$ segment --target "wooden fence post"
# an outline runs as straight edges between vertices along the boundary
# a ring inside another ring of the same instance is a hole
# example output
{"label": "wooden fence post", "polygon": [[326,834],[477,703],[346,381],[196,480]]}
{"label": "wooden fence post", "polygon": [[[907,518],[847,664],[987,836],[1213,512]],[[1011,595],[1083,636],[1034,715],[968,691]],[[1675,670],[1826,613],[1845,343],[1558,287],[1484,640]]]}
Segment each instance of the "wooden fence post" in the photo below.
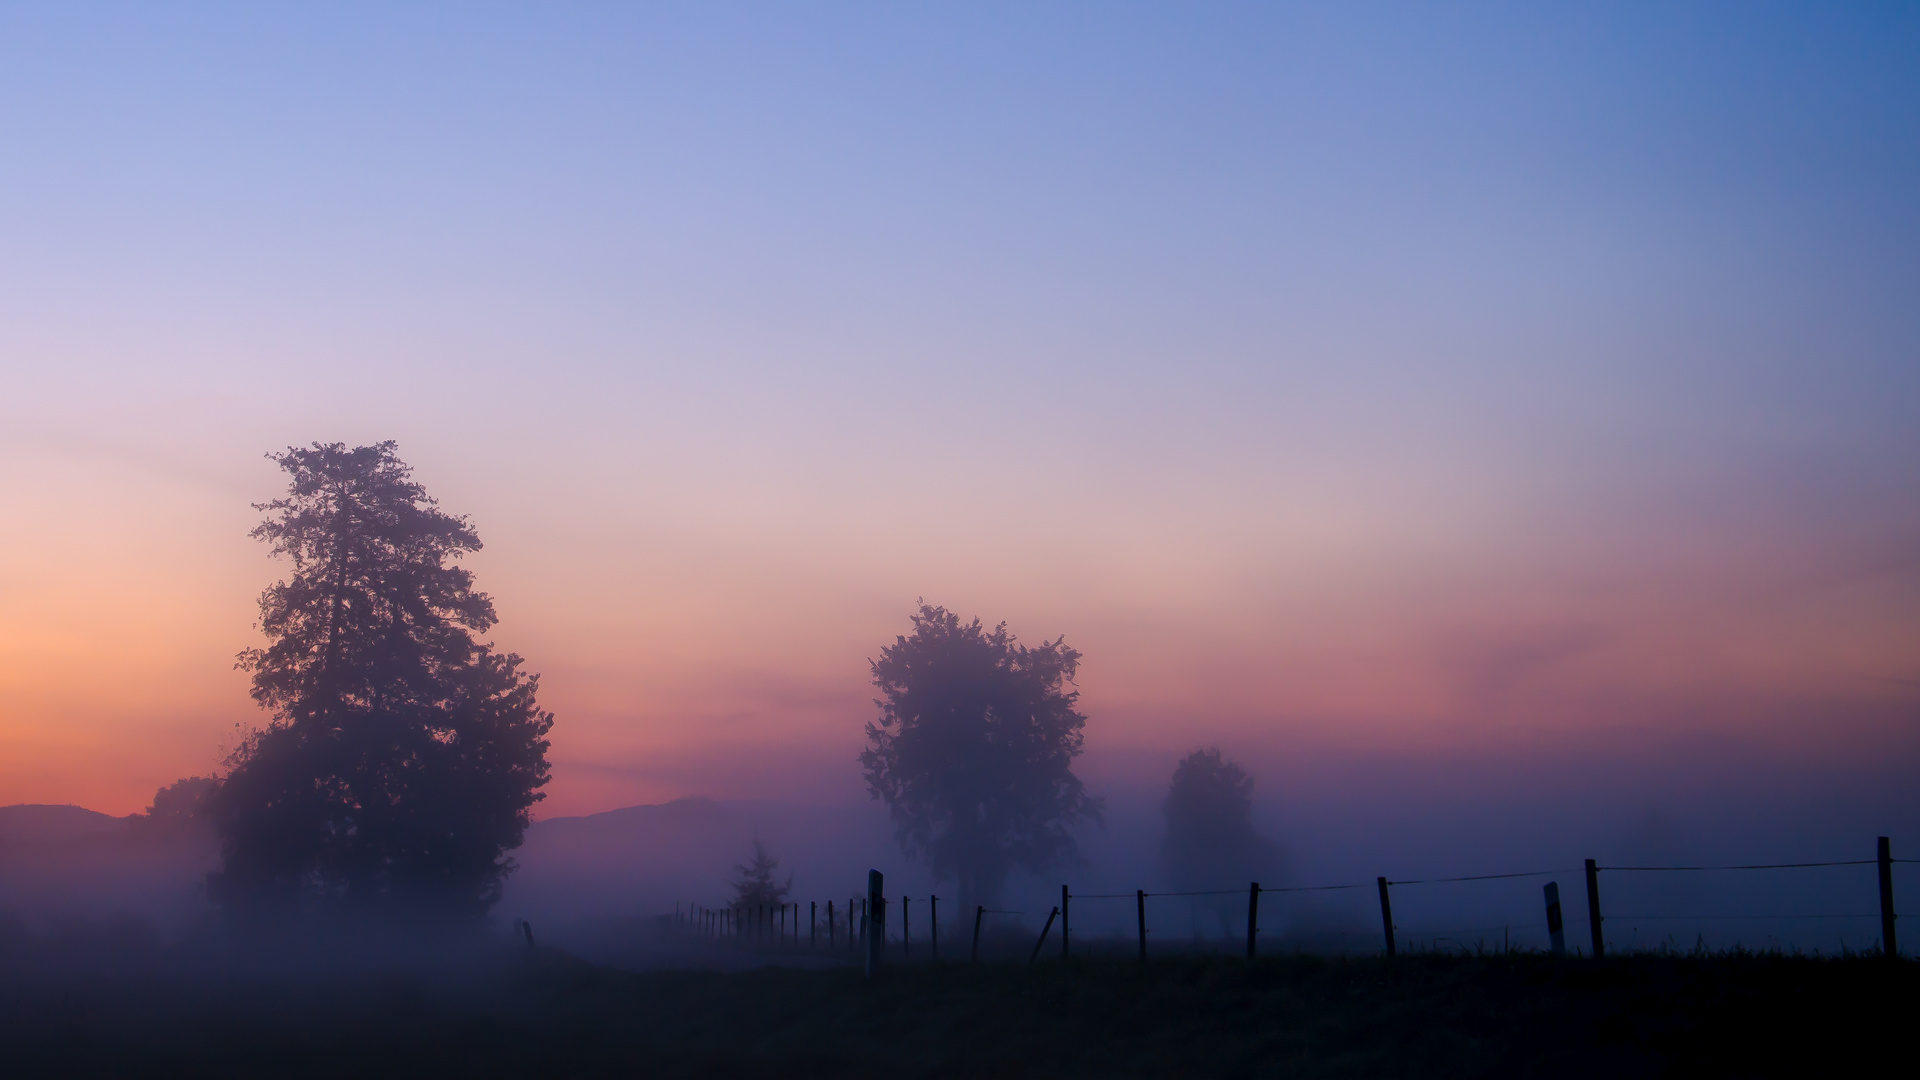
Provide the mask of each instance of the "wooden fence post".
{"label": "wooden fence post", "polygon": [[902,900],[903,952],[903,962],[910,961],[911,956],[910,945],[910,898],[903,895]]}
{"label": "wooden fence post", "polygon": [[976,916],[973,931],[970,963],[978,963],[978,949],[983,915],[985,910],[983,904],[976,907]]}
{"label": "wooden fence post", "polygon": [[1261,889],[1258,882],[1250,883],[1248,918],[1247,923],[1247,958],[1251,960],[1256,957],[1256,938],[1258,923],[1258,902]]}
{"label": "wooden fence post", "polygon": [[1060,908],[1056,906],[1051,910],[1041,933],[1029,957],[1029,965],[1033,964],[1038,956],[1054,921],[1061,913]]}
{"label": "wooden fence post", "polygon": [[885,934],[883,876],[877,869],[870,869],[866,907],[866,973],[870,978],[877,973],[881,963]]}
{"label": "wooden fence post", "polygon": [[1389,890],[1389,881],[1383,876],[1378,876],[1377,884],[1386,950],[1386,954],[1390,959],[1396,955],[1395,930],[1391,913]]}
{"label": "wooden fence post", "polygon": [[1896,935],[1892,874],[1892,860],[1889,837],[1878,837],[1877,854],[1881,924],[1882,930],[1883,954],[1890,959],[1899,957]]}
{"label": "wooden fence post", "polygon": [[1144,890],[1136,890],[1136,898],[1138,925],[1139,960],[1144,964],[1147,958],[1147,934],[1144,902],[1146,897]]}
{"label": "wooden fence post", "polygon": [[531,951],[536,948],[533,932],[529,921],[521,920],[521,927],[527,947]]}
{"label": "wooden fence post", "polygon": [[829,900],[827,904],[827,911],[829,930],[829,951],[837,951],[837,939],[834,906],[833,901]]}
{"label": "wooden fence post", "polygon": [[1064,883],[1061,888],[1061,903],[1058,909],[1062,931],[1062,960],[1070,959],[1069,920],[1068,909],[1070,898],[1068,886]]}
{"label": "wooden fence post", "polygon": [[1604,957],[1604,943],[1601,908],[1598,883],[1598,869],[1595,859],[1585,859],[1585,874],[1591,941],[1594,959]]}
{"label": "wooden fence post", "polygon": [[1566,953],[1561,901],[1557,882],[1547,882],[1543,888],[1547,922],[1552,952],[1557,957],[1564,957]]}
{"label": "wooden fence post", "polygon": [[938,961],[938,936],[937,895],[929,894],[929,919],[930,925],[931,959],[936,962]]}

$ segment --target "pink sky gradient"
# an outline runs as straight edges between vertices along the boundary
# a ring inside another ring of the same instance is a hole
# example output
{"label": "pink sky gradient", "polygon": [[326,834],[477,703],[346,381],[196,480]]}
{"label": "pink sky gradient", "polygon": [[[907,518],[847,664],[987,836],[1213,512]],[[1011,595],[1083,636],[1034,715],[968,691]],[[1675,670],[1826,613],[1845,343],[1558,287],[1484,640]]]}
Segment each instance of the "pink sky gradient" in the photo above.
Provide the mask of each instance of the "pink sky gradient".
{"label": "pink sky gradient", "polygon": [[0,802],[70,802],[126,814],[175,777],[210,772],[256,714],[232,657],[255,642],[254,597],[281,572],[245,534],[281,480],[263,454],[295,443],[395,439],[425,485],[487,542],[472,564],[502,614],[495,641],[526,656],[556,714],[547,816],[702,794],[856,802],[868,657],[903,629],[916,597],[1083,649],[1088,777],[1112,790],[1151,791],[1182,752],[1208,743],[1311,787],[1315,762],[1403,756],[1529,762],[1574,760],[1589,746],[1658,768],[1703,738],[1828,771],[1837,790],[1888,764],[1920,759],[1920,201],[1920,19],[1900,9],[1508,11],[1323,7],[854,11],[407,9],[335,7],[216,17],[201,12],[12,10],[0,47],[0,661]]}

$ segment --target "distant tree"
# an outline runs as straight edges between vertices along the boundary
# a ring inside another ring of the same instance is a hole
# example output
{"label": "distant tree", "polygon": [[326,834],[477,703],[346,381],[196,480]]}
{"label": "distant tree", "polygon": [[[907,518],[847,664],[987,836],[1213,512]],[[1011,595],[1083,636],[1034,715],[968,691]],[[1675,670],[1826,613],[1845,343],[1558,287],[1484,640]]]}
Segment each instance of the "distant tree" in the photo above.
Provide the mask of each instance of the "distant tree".
{"label": "distant tree", "polygon": [[793,877],[790,873],[785,883],[779,882],[776,875],[780,862],[757,837],[753,842],[753,857],[750,862],[736,866],[737,877],[732,883],[736,893],[734,906],[743,908],[783,903],[790,891]]}
{"label": "distant tree", "polygon": [[235,913],[316,907],[478,917],[496,898],[513,863],[503,855],[520,843],[548,774],[546,735],[554,718],[536,705],[537,677],[521,673],[521,658],[474,639],[497,621],[492,602],[454,560],[482,546],[468,520],[441,512],[396,454],[394,442],[371,445],[318,444],[270,456],[292,477],[288,497],[255,506],[269,515],[251,534],[292,562],[292,576],[262,593],[260,625],[269,645],[240,653],[238,667],[252,673],[252,695],[272,718],[237,748],[210,808],[224,845],[224,866],[209,878],[209,896]]}
{"label": "distant tree", "polygon": [[1161,861],[1170,883],[1182,889],[1214,889],[1275,867],[1279,853],[1272,843],[1258,833],[1251,821],[1253,778],[1216,748],[1195,750],[1177,764],[1163,806],[1167,831],[1162,844]]}
{"label": "distant tree", "polygon": [[1073,862],[1078,852],[1068,826],[1083,820],[1100,821],[1101,801],[1088,795],[1070,767],[1082,749],[1086,717],[1076,710],[1078,690],[1068,690],[1082,655],[1059,639],[1033,647],[1019,644],[1003,623],[987,632],[977,618],[966,624],[945,609],[921,603],[912,620],[912,635],[899,637],[870,664],[881,716],[865,726],[869,747],[860,755],[870,792],[887,803],[905,854],[929,856],[935,880],[957,880],[963,904],[995,902],[1012,868],[1038,873]]}
{"label": "distant tree", "polygon": [[157,790],[150,806],[144,814],[136,816],[138,824],[170,830],[188,827],[207,819],[211,802],[220,784],[217,778],[194,776],[180,779]]}

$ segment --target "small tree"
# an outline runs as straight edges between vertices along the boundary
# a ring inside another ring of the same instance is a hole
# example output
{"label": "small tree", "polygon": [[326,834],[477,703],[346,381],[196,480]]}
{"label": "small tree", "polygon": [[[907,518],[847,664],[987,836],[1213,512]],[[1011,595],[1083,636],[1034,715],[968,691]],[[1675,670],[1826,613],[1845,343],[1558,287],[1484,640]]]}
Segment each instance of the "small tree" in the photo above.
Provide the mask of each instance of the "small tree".
{"label": "small tree", "polygon": [[1177,764],[1162,807],[1167,827],[1160,858],[1170,884],[1177,889],[1214,889],[1276,868],[1279,853],[1273,844],[1257,832],[1251,818],[1254,779],[1216,747],[1193,751]]}
{"label": "small tree", "polygon": [[965,624],[946,609],[921,603],[912,620],[912,635],[900,637],[870,664],[881,716],[866,726],[869,747],[860,755],[871,794],[886,801],[905,854],[929,856],[936,880],[957,879],[963,905],[995,902],[1012,868],[1038,873],[1075,861],[1078,851],[1068,827],[1082,820],[1100,821],[1101,801],[1088,795],[1070,767],[1082,749],[1086,717],[1076,710],[1078,690],[1068,690],[1082,655],[1058,639],[1032,648],[1018,643],[1002,624],[985,631],[977,618]]}
{"label": "small tree", "polygon": [[218,790],[219,782],[216,778],[195,776],[180,779],[156,791],[152,803],[144,814],[135,816],[137,824],[146,827],[170,831],[189,828],[206,820],[211,802]]}
{"label": "small tree", "polygon": [[519,845],[548,774],[546,737],[553,718],[536,705],[537,677],[521,673],[522,659],[474,639],[496,622],[493,604],[456,560],[481,546],[468,520],[442,513],[397,455],[392,441],[360,447],[323,443],[271,456],[292,477],[288,497],[255,506],[269,515],[251,534],[292,562],[292,576],[262,593],[260,625],[269,643],[240,653],[239,667],[252,673],[252,695],[272,719],[236,750],[210,808],[224,846],[224,866],[209,878],[209,896],[232,912],[288,911],[318,906],[478,917],[492,904],[513,864],[503,854]]}
{"label": "small tree", "polygon": [[734,867],[738,876],[732,883],[736,893],[734,904],[738,908],[752,908],[760,905],[775,906],[783,902],[791,889],[792,877],[791,872],[784,884],[778,881],[776,875],[780,862],[759,839],[753,841],[753,857],[751,862]]}

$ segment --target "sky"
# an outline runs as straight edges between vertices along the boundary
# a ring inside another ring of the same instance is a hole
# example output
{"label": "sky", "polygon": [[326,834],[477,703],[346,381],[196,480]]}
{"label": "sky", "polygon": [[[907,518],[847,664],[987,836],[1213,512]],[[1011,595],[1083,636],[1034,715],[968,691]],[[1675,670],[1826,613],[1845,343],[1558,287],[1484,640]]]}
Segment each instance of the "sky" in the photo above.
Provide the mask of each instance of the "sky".
{"label": "sky", "polygon": [[213,772],[258,714],[233,656],[258,641],[256,596],[287,570],[246,534],[283,481],[265,454],[295,444],[395,440],[421,482],[486,541],[470,563],[502,615],[492,640],[525,656],[556,716],[545,817],[704,794],[842,805],[866,799],[855,758],[874,712],[866,662],[906,627],[917,598],[1081,649],[1089,787],[1151,799],[1184,751],[1216,744],[1253,770],[1271,807],[1393,802],[1396,813],[1587,786],[1614,791],[1622,829],[1681,792],[1876,806],[1860,827],[1920,826],[1920,423],[1920,10],[1899,4],[16,5],[0,10],[0,803],[69,802],[124,815],[176,777]]}

